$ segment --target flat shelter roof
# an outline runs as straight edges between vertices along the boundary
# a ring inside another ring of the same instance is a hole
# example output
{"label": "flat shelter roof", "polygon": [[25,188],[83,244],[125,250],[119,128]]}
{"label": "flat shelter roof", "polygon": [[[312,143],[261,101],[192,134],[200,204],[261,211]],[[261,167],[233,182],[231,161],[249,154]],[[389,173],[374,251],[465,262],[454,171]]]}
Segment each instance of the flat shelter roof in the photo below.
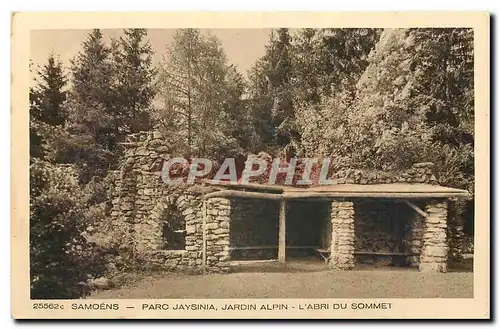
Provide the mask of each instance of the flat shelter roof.
{"label": "flat shelter roof", "polygon": [[209,180],[205,180],[204,183],[214,186],[222,187],[232,190],[243,190],[264,193],[281,194],[285,199],[290,198],[358,197],[361,198],[443,198],[466,197],[470,196],[469,192],[465,190],[429,184],[415,183],[365,184],[345,184],[323,185],[300,187],[258,184],[252,183],[248,184],[221,182],[216,182]]}

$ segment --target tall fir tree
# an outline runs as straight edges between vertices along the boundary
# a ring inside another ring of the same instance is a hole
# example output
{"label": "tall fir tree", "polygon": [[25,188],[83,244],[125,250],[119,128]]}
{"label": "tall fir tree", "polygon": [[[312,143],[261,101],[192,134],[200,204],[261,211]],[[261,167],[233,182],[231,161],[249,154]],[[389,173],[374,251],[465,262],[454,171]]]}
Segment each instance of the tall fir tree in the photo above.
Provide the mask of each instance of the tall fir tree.
{"label": "tall fir tree", "polygon": [[239,146],[244,150],[250,152],[254,152],[259,141],[256,133],[252,124],[252,113],[249,108],[249,103],[245,93],[247,89],[247,85],[243,76],[234,65],[230,65],[226,76],[227,96],[224,102],[224,110],[227,114],[229,131],[228,134],[235,138]]}
{"label": "tall fir tree", "polygon": [[67,118],[67,113],[65,112],[64,105],[67,95],[67,79],[64,72],[63,63],[54,54],[50,54],[45,64],[37,72],[37,84],[33,89],[33,91],[36,95],[36,101],[34,98],[33,100],[37,107],[37,111],[33,112],[34,117],[42,122],[46,123],[53,126],[64,124]]}
{"label": "tall fir tree", "polygon": [[300,103],[315,104],[320,102],[320,77],[325,74],[321,67],[320,54],[322,54],[321,40],[318,36],[319,34],[318,29],[308,28],[298,30],[294,35],[293,52],[293,63],[295,71],[293,82],[294,88],[294,97],[296,101]]}
{"label": "tall fir tree", "polygon": [[[419,46],[415,48],[415,60],[414,67],[418,74],[416,78],[418,83],[418,91],[421,96],[421,102],[428,107],[427,121],[434,126],[433,138],[441,143],[457,148],[468,146],[473,152],[474,136],[474,68],[473,45],[473,30],[464,28],[444,28],[440,29],[410,29],[409,34]],[[473,165],[469,162],[469,174],[473,175]]]}
{"label": "tall fir tree", "polygon": [[368,55],[378,41],[380,34],[380,29],[359,28],[330,28],[326,29],[300,29],[294,37],[294,64],[296,68],[294,82],[296,95],[301,102],[316,104],[321,101],[321,97],[334,95],[343,92],[347,92],[353,96],[357,81],[368,65]]}
{"label": "tall fir tree", "polygon": [[121,155],[119,145],[129,134],[150,129],[152,125],[150,117],[152,104],[155,94],[155,69],[152,62],[153,51],[149,43],[145,38],[148,32],[144,29],[125,29],[122,36],[111,41],[111,46],[106,45],[100,30],[94,29],[83,43],[81,52],[72,60],[71,74],[72,89],[68,101],[69,122],[61,153],[66,162],[77,163],[82,169],[82,182],[88,182],[94,177],[100,179],[104,177],[109,169],[114,169]]}
{"label": "tall fir tree", "polygon": [[274,148],[276,152],[289,145],[293,138],[297,138],[294,127],[293,92],[291,88],[291,83],[293,75],[292,50],[292,38],[287,28],[281,28],[271,32],[265,55],[259,59],[250,72],[250,89],[251,105],[253,109],[254,124],[258,132],[261,136],[262,142],[268,147]]}
{"label": "tall fir tree", "polygon": [[251,112],[252,123],[255,131],[259,138],[260,143],[258,147],[262,150],[274,145],[275,135],[275,127],[273,123],[272,109],[274,104],[274,100],[271,94],[268,81],[263,73],[264,71],[264,62],[261,57],[248,72],[249,85],[248,88],[248,101]]}
{"label": "tall fir tree", "polygon": [[125,29],[122,36],[117,39],[112,41],[112,57],[115,80],[113,85],[115,114],[120,115],[119,130],[120,134],[134,133],[151,128],[151,111],[152,103],[156,93],[155,86],[156,71],[152,62],[153,50],[147,38],[147,29],[135,29]]}
{"label": "tall fir tree", "polygon": [[82,45],[82,49],[71,62],[71,78],[72,88],[68,96],[67,106],[69,115],[67,127],[54,143],[54,155],[59,162],[74,163],[78,165],[81,170],[81,182],[89,182],[93,177],[100,178],[104,177],[109,169],[113,168],[117,160],[116,152],[119,135],[118,114],[114,103],[113,90],[113,82],[114,72],[110,56],[110,48],[104,43],[102,34],[100,30],[96,29],[89,33]]}
{"label": "tall fir tree", "polygon": [[44,135],[48,134],[51,127],[62,126],[68,117],[64,107],[67,96],[67,81],[62,63],[54,54],[50,54],[46,62],[36,73],[35,85],[30,88],[30,153],[31,157],[42,158],[45,153],[43,145],[44,141]]}

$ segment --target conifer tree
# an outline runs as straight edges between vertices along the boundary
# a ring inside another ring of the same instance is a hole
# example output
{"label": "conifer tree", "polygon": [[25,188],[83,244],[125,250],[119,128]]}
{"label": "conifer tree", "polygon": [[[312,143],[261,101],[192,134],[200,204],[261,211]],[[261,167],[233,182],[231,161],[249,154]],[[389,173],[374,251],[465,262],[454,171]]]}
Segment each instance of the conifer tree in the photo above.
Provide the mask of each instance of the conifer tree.
{"label": "conifer tree", "polygon": [[113,85],[115,114],[120,117],[119,129],[121,134],[134,133],[143,130],[147,130],[151,128],[151,112],[152,102],[156,93],[154,84],[156,75],[156,70],[153,66],[152,59],[153,51],[149,41],[145,39],[147,36],[147,29],[125,29],[122,36],[117,39],[112,41],[112,64],[114,72],[115,80]]}
{"label": "conifer tree", "polygon": [[281,28],[274,31],[272,31],[265,55],[259,59],[250,72],[250,91],[254,115],[256,130],[260,133],[263,143],[270,147],[276,148],[277,153],[282,148],[290,144],[291,140],[296,136],[294,129],[294,111],[293,109],[291,83],[293,75],[292,50],[292,39],[287,28]]}
{"label": "conifer tree", "polygon": [[50,54],[46,63],[38,72],[37,84],[34,88],[33,92],[36,93],[37,100],[33,100],[37,107],[37,111],[33,113],[34,117],[39,120],[52,126],[61,125],[65,123],[67,116],[63,107],[67,96],[67,80],[64,71],[62,62],[53,54]]}
{"label": "conifer tree", "polygon": [[114,72],[110,56],[110,48],[104,43],[101,31],[96,29],[90,33],[82,44],[82,49],[71,62],[71,79],[72,87],[68,97],[67,107],[69,116],[67,126],[53,142],[54,156],[58,162],[75,163],[81,170],[81,182],[88,182],[94,177],[103,178],[106,174],[107,170],[113,168],[117,160],[117,144],[120,136],[118,114],[114,102],[112,85]]}
{"label": "conifer tree", "polygon": [[348,92],[352,97],[355,92],[355,85],[368,64],[368,55],[378,41],[380,34],[380,29],[358,28],[329,28],[327,29],[301,29],[294,35],[293,52],[293,58],[295,71],[294,90],[297,97],[301,102],[316,104],[321,101],[321,97],[330,96],[343,92]]}
{"label": "conifer tree", "polygon": [[35,86],[30,87],[30,156],[40,158],[44,156],[43,144],[44,136],[48,133],[47,129],[51,127],[62,126],[65,122],[68,116],[64,107],[67,96],[67,80],[64,71],[62,62],[52,53],[48,58],[46,63],[37,71],[36,82]]}
{"label": "conifer tree", "polygon": [[31,299],[76,298],[83,296],[83,292],[78,283],[87,280],[90,275],[101,275],[103,270],[102,265],[97,264],[92,257],[95,253],[93,245],[88,243],[83,235],[87,227],[87,213],[91,205],[88,201],[93,197],[90,192],[78,184],[78,168],[70,164],[60,164],[66,159],[54,157],[54,149],[64,145],[61,136],[68,137],[65,142],[76,136],[66,134],[66,125],[70,120],[67,104],[68,91],[61,61],[54,55],[50,55],[46,63],[38,72],[35,86],[30,89],[30,192],[30,269]]}

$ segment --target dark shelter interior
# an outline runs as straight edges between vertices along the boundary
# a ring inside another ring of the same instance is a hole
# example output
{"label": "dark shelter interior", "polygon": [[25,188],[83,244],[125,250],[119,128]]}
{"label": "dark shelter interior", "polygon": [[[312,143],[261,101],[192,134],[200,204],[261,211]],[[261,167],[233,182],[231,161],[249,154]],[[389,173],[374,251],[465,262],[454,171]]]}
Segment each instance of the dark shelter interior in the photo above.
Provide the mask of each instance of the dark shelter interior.
{"label": "dark shelter interior", "polygon": [[[415,216],[415,212],[404,203],[386,199],[359,199],[354,202],[355,214],[354,226],[355,234],[355,255],[357,263],[372,264],[386,261],[391,254],[406,253],[411,252],[408,243],[411,227],[411,221]],[[279,213],[280,201],[276,200],[235,198],[231,200],[232,206],[230,237],[230,254],[231,260],[274,260],[278,257]],[[329,250],[332,236],[332,227],[330,215],[331,201],[327,199],[295,199],[288,202],[286,212],[286,259],[291,260],[303,257],[322,259],[317,250]],[[395,265],[408,265],[405,261]]]}
{"label": "dark shelter interior", "polygon": [[[276,200],[244,199],[232,199],[232,207],[230,237],[231,260],[268,260],[277,258],[278,246],[279,208],[281,203]],[[289,202],[287,209],[286,243],[287,258],[315,256],[315,249],[321,247],[328,248],[329,238],[329,201],[296,200]]]}

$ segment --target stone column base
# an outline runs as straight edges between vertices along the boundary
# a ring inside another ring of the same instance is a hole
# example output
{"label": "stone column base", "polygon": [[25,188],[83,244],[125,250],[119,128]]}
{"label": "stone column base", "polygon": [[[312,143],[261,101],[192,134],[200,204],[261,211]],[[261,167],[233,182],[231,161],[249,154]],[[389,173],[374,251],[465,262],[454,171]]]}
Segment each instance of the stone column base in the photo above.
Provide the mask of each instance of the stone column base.
{"label": "stone column base", "polygon": [[425,272],[447,272],[447,256],[448,252],[447,235],[447,205],[446,201],[439,201],[441,202],[432,201],[426,207],[427,216],[423,238],[423,244],[419,267],[420,271]]}
{"label": "stone column base", "polygon": [[353,202],[349,201],[333,201],[331,209],[332,229],[331,254],[329,265],[330,268],[334,270],[350,270],[354,268],[354,211]]}

